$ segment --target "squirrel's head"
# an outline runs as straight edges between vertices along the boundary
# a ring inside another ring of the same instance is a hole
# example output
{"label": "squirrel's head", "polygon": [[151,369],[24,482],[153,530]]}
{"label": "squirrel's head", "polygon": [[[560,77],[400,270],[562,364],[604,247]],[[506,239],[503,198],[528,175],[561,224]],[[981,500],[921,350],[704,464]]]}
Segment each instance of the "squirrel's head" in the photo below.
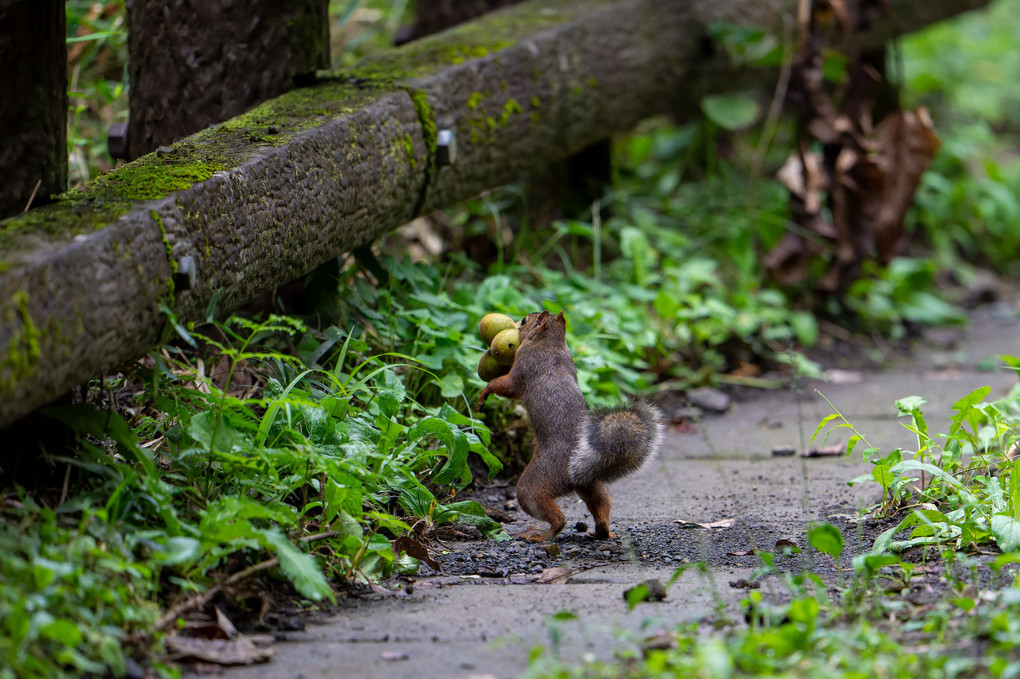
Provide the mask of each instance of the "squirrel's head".
{"label": "squirrel's head", "polygon": [[543,311],[532,313],[525,316],[518,326],[522,343],[542,339],[565,342],[565,318],[562,310],[558,315],[554,316],[544,309]]}

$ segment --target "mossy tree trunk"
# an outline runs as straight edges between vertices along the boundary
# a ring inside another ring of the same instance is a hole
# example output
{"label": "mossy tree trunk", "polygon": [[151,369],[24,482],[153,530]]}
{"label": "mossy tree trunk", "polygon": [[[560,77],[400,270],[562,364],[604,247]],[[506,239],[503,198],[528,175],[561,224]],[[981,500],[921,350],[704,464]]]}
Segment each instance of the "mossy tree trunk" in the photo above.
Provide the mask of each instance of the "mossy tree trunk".
{"label": "mossy tree trunk", "polygon": [[127,150],[130,160],[245,111],[296,86],[312,80],[317,69],[329,68],[328,0],[254,0],[232,3],[203,0],[128,0],[130,103]]}
{"label": "mossy tree trunk", "polygon": [[63,0],[0,0],[0,218],[22,212],[31,199],[33,206],[48,202],[50,195],[66,191],[68,172],[66,123],[67,109],[67,66],[65,8]]}

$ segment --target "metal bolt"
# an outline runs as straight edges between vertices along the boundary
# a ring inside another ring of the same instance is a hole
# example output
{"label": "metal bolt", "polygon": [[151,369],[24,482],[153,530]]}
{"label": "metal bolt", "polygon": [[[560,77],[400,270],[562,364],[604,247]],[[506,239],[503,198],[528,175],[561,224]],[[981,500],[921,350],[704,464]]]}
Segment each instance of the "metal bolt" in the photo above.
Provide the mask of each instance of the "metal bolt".
{"label": "metal bolt", "polygon": [[177,270],[174,276],[175,289],[179,291],[194,289],[197,283],[197,266],[194,256],[183,256],[177,259]]}
{"label": "metal bolt", "polygon": [[128,123],[121,122],[111,124],[108,133],[108,151],[111,157],[117,159],[127,159],[128,147]]}
{"label": "metal bolt", "polygon": [[452,130],[444,128],[439,130],[437,134],[436,145],[436,162],[439,167],[455,164],[457,156],[457,147],[456,138]]}

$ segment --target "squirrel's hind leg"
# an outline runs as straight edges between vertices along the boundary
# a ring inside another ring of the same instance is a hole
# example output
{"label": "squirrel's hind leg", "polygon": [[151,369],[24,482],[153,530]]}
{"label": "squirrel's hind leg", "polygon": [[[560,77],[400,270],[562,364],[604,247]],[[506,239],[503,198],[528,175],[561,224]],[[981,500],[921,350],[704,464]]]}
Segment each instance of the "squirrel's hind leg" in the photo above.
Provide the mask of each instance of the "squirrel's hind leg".
{"label": "squirrel's hind leg", "polygon": [[540,481],[540,473],[533,470],[533,465],[529,465],[525,470],[520,479],[517,487],[519,503],[526,513],[535,518],[549,523],[551,528],[544,532],[534,527],[529,528],[518,536],[524,539],[534,543],[555,539],[565,526],[566,520],[564,515],[555,502],[556,494],[547,490]]}
{"label": "squirrel's hind leg", "polygon": [[576,488],[577,494],[586,504],[595,522],[595,529],[594,538],[599,539],[607,539],[613,537],[609,530],[609,524],[611,501],[606,485],[597,481],[588,486]]}
{"label": "squirrel's hind leg", "polygon": [[532,543],[547,541],[553,541],[565,526],[566,521],[565,517],[551,496],[542,495],[522,499],[519,492],[518,497],[523,500],[521,504],[527,513],[535,518],[550,523],[550,528],[544,532],[534,527],[529,528],[518,536]]}

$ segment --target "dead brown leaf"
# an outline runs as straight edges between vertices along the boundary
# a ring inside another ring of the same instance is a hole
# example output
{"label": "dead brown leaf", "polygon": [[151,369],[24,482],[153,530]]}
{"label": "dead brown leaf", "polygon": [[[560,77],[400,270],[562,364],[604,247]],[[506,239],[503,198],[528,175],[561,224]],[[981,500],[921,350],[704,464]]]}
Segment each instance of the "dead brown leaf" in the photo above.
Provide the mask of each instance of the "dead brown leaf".
{"label": "dead brown leaf", "polygon": [[685,528],[721,529],[730,527],[735,523],[735,519],[726,519],[709,523],[700,523],[683,521],[678,519],[674,522],[680,526],[678,527]]}
{"label": "dead brown leaf", "polygon": [[399,557],[402,552],[406,552],[410,556],[423,562],[434,570],[442,572],[441,564],[434,560],[429,554],[427,546],[411,533],[400,537],[394,540],[392,549],[395,557]]}
{"label": "dead brown leaf", "polygon": [[537,584],[562,584],[566,582],[568,578],[578,572],[577,570],[560,567],[545,568],[534,582]]}
{"label": "dead brown leaf", "polygon": [[[206,639],[189,637],[174,636],[169,637],[166,642],[172,660],[204,662],[227,666],[232,665],[246,665],[267,662],[275,655],[273,649],[264,647],[251,637],[243,636],[233,639]],[[263,642],[267,641],[266,635],[260,635],[258,641]],[[273,637],[268,637],[269,644]]]}
{"label": "dead brown leaf", "polygon": [[844,454],[846,448],[844,444],[839,443],[801,451],[800,456],[808,458],[836,456],[840,456]]}
{"label": "dead brown leaf", "polygon": [[[814,256],[827,253],[827,268],[816,284],[830,294],[845,290],[860,274],[864,260],[874,259],[884,266],[899,253],[906,236],[904,220],[921,177],[940,146],[927,110],[905,111],[895,108],[874,127],[871,114],[883,81],[880,62],[864,57],[856,33],[878,16],[889,14],[889,6],[880,0],[864,0],[851,4],[836,0],[801,0],[798,17],[799,47],[791,68],[788,98],[801,108],[801,132],[805,136],[775,177],[790,191],[791,218],[801,228],[787,233],[762,259],[773,280],[783,285],[801,284],[815,267],[808,264]],[[823,72],[827,55],[840,54],[847,60],[842,78],[834,81]],[[822,153],[810,151],[811,140],[823,146]]]}

